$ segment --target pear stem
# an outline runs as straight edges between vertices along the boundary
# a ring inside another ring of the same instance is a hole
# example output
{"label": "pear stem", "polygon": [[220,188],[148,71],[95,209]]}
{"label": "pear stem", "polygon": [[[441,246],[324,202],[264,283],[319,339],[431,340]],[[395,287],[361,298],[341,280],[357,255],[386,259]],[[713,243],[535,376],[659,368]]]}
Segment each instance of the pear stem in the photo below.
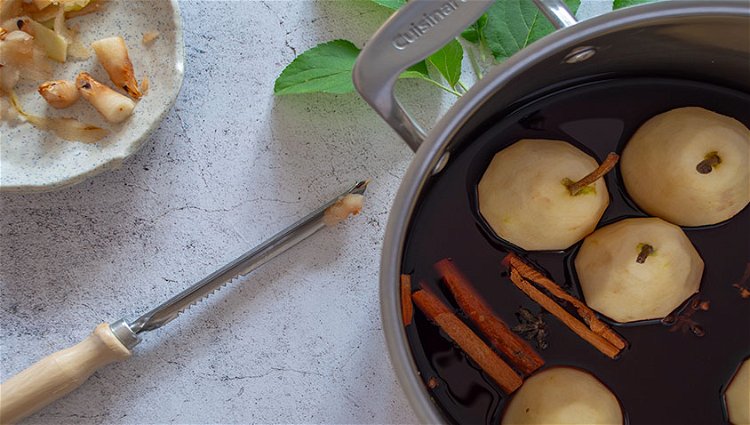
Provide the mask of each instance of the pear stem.
{"label": "pear stem", "polygon": [[581,179],[566,186],[573,197],[578,194],[583,188],[593,183],[600,178],[613,169],[619,159],[619,155],[613,152],[610,152],[602,163],[592,172]]}
{"label": "pear stem", "polygon": [[641,264],[645,263],[646,260],[648,256],[654,252],[654,248],[651,245],[647,244],[643,244],[641,248],[641,250],[636,260],[637,263]]}
{"label": "pear stem", "polygon": [[697,164],[696,169],[699,173],[704,174],[708,174],[714,169],[712,168],[721,163],[721,159],[716,152],[711,152],[706,156],[704,160]]}

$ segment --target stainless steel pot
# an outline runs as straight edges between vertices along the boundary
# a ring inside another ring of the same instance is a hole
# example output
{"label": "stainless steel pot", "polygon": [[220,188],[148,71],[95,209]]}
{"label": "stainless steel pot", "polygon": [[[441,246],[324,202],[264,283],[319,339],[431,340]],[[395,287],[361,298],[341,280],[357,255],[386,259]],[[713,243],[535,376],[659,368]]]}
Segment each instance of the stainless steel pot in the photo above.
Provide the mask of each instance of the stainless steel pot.
{"label": "stainless steel pot", "polygon": [[420,196],[429,180],[450,160],[450,153],[465,143],[472,143],[472,132],[490,117],[532,95],[605,76],[659,76],[692,79],[750,92],[750,5],[745,1],[665,1],[616,11],[578,23],[560,0],[533,0],[559,30],[517,53],[495,69],[469,90],[427,134],[403,109],[394,97],[393,88],[398,75],[408,67],[422,60],[453,38],[477,19],[493,2],[484,0],[412,0],[382,26],[361,53],[354,71],[354,83],[361,95],[405,141],[416,153],[395,199],[386,232],[381,263],[380,287],[382,320],[391,361],[406,395],[420,420],[429,423],[441,423],[444,419],[425,388],[412,357],[400,316],[399,278],[407,232]]}

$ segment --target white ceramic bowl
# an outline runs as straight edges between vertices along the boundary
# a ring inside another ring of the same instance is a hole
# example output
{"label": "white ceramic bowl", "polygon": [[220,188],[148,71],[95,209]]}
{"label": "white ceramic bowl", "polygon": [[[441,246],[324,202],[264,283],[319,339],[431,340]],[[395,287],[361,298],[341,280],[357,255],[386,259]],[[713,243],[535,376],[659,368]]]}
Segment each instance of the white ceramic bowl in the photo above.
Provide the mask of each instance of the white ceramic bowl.
{"label": "white ceramic bowl", "polygon": [[[16,92],[25,111],[37,115],[77,118],[82,121],[110,129],[110,134],[98,143],[90,144],[61,140],[52,133],[40,130],[22,121],[14,123],[0,122],[0,192],[40,192],[54,190],[78,183],[107,169],[118,167],[124,159],[138,150],[172,107],[182,84],[184,69],[184,48],[180,14],[177,0],[111,0],[102,11],[68,20],[69,26],[78,26],[80,30],[79,40],[86,46],[99,39],[119,35],[125,39],[138,81],[146,77],[151,81],[149,91],[138,103],[132,116],[121,124],[108,124],[89,103],[82,99],[69,108],[58,110],[49,107],[35,90],[40,82],[24,82],[17,87]],[[89,59],[81,61],[68,61],[64,64],[54,63],[52,78],[74,80],[79,71],[87,71],[99,81],[112,87],[112,83],[92,51]],[[150,31],[159,31],[159,37],[149,45],[142,44],[143,34]]]}

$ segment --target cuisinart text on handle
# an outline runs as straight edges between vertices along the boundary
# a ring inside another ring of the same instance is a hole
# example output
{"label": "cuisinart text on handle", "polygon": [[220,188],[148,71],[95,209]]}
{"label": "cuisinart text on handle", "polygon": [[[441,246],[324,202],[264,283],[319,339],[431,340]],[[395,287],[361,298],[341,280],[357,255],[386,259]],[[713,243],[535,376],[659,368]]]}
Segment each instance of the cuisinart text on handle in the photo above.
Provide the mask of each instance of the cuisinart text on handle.
{"label": "cuisinart text on handle", "polygon": [[412,22],[407,30],[397,34],[392,43],[396,49],[403,50],[411,44],[415,42],[437,24],[460,7],[469,0],[449,0],[444,3],[438,8],[430,12],[423,15],[423,18],[416,22]]}

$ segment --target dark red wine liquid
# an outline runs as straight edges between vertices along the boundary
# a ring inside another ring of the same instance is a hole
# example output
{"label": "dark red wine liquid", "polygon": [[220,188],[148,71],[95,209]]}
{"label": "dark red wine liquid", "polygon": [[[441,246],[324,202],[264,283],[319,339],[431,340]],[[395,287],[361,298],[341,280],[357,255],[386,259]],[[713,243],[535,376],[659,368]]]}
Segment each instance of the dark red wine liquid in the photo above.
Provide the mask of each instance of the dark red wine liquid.
{"label": "dark red wine liquid", "polygon": [[[494,153],[522,138],[565,139],[601,161],[612,151],[619,152],[639,126],[654,115],[679,107],[699,106],[734,118],[750,127],[750,94],[692,81],[650,78],[603,80],[570,88],[539,99],[505,116],[463,150],[454,153],[449,165],[429,182],[428,190],[419,203],[407,241],[402,271],[413,274],[413,283],[423,281],[459,311],[431,265],[444,257],[451,257],[493,309],[511,327],[518,323],[514,313],[522,306],[538,314],[542,309],[511,283],[499,261],[514,248],[495,237],[480,218],[476,204],[476,186]],[[750,354],[750,299],[742,299],[733,284],[739,282],[750,260],[750,208],[746,208],[735,217],[719,225],[684,229],[706,264],[699,297],[710,301],[709,311],[697,311],[692,317],[706,333],[701,337],[675,330],[657,321],[636,325],[614,327],[630,344],[618,360],[610,360],[548,313],[543,316],[548,326],[548,349],[539,351],[546,363],[544,367],[572,365],[589,371],[611,389],[620,401],[629,424],[711,424],[728,422],[722,393],[741,361]],[[448,421],[463,424],[498,424],[508,397],[455,345],[417,309],[413,325],[407,327],[408,341],[424,382],[436,377],[437,386],[429,391]],[[562,252],[518,252],[575,295],[581,297],[572,262],[580,243]],[[611,202],[599,226],[624,218],[645,216],[626,195],[618,169],[606,176]]]}

